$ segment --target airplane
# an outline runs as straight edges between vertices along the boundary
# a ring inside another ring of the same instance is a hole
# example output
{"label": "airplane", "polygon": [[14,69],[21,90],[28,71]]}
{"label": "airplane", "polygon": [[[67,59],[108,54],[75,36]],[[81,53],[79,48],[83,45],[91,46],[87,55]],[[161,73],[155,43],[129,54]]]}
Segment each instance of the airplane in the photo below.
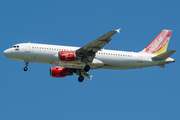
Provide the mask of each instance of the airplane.
{"label": "airplane", "polygon": [[149,67],[154,66],[158,66],[164,68],[166,64],[175,62],[175,60],[169,57],[177,50],[172,50],[166,51],[170,38],[172,31],[170,30],[162,30],[160,34],[146,47],[142,51],[138,52],[132,52],[112,50],[102,49],[106,44],[110,44],[111,38],[115,33],[120,33],[120,29],[116,29],[118,30],[113,30],[108,32],[102,36],[82,47],[63,46],[57,45],[42,44],[32,43],[22,43],[16,44],[11,47],[3,52],[4,56],[11,59],[25,62],[24,72],[28,70],[28,62],[42,63],[53,64],[57,67],[50,67],[50,76],[52,77],[61,78],[66,76],[70,76],[74,73],[78,75],[78,81],[81,82],[84,80],[84,76],[90,79],[93,77],[87,72],[91,69],[98,69],[102,68],[107,69],[131,69]]}

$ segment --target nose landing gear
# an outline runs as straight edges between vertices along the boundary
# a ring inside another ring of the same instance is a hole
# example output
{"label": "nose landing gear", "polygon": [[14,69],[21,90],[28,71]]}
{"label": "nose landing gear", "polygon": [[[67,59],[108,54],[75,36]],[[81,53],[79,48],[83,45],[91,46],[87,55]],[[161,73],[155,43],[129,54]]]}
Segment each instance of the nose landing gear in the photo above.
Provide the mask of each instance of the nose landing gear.
{"label": "nose landing gear", "polygon": [[27,71],[29,69],[26,67],[24,67],[24,71]]}
{"label": "nose landing gear", "polygon": [[28,69],[27,65],[28,67],[28,62],[25,62],[25,66],[26,65],[23,70],[25,71],[29,70]]}

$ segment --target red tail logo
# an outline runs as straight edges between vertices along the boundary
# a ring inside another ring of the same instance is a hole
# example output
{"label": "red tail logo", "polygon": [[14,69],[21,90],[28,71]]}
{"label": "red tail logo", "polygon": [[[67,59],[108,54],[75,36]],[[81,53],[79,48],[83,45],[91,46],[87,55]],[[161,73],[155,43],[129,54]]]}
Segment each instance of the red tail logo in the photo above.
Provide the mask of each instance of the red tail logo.
{"label": "red tail logo", "polygon": [[172,31],[170,30],[163,30],[149,45],[141,52],[145,52],[153,54],[160,54],[164,52],[166,52],[167,47],[169,42],[170,36]]}

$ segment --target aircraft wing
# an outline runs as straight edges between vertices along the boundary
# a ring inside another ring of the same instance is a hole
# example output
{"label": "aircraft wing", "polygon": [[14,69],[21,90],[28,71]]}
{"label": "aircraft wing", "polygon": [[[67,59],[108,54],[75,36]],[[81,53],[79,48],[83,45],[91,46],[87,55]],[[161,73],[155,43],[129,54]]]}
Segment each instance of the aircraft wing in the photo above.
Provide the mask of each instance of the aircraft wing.
{"label": "aircraft wing", "polygon": [[98,38],[90,43],[82,47],[77,50],[76,49],[76,53],[83,54],[84,58],[85,59],[89,62],[92,62],[94,58],[96,52],[102,49],[105,45],[110,43],[111,39],[110,37],[112,37],[117,31],[119,34],[120,30],[121,29],[117,29],[117,30],[110,31],[102,36]]}

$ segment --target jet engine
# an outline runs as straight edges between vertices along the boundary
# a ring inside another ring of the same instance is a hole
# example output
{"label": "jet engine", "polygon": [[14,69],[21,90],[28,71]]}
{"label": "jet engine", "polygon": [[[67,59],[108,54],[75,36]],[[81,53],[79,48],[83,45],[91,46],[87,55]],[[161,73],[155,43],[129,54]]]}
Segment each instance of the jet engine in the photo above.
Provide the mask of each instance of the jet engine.
{"label": "jet engine", "polygon": [[66,68],[58,67],[51,67],[50,70],[50,76],[53,77],[57,77],[58,78],[68,76],[73,75],[73,72],[66,71],[68,70]]}
{"label": "jet engine", "polygon": [[76,55],[75,52],[64,51],[60,51],[58,54],[58,57],[60,61],[74,61],[76,59]]}

